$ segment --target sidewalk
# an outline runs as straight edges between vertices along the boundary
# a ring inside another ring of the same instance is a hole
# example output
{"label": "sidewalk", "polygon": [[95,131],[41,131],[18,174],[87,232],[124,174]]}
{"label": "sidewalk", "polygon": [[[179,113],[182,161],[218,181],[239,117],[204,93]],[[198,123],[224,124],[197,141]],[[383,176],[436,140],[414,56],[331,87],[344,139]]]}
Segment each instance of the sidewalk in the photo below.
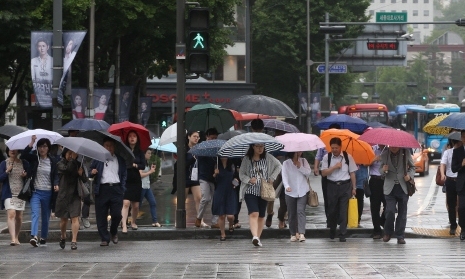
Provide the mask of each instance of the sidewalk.
{"label": "sidewalk", "polygon": [[[186,202],[186,216],[187,224],[186,229],[175,229],[176,209],[176,196],[170,194],[171,188],[172,174],[165,174],[157,181],[151,185],[157,202],[157,209],[158,221],[164,226],[160,228],[151,227],[151,217],[147,202],[143,203],[141,210],[143,214],[137,222],[139,229],[135,231],[130,229],[127,234],[118,233],[120,240],[155,240],[178,239],[210,239],[219,237],[218,229],[202,228],[196,228],[194,224],[196,216],[192,196],[188,195]],[[406,233],[406,238],[435,237],[450,237],[448,234],[447,213],[445,205],[445,195],[441,192],[441,188],[434,185],[432,181],[431,185],[419,186],[419,192],[409,200],[408,219]],[[317,208],[306,207],[307,218],[306,233],[306,238],[327,238],[330,232],[326,227],[326,218],[324,213],[323,198],[321,187],[321,177],[311,177],[312,188],[318,193],[320,204]],[[372,228],[369,199],[365,199],[364,209],[361,222],[361,228],[348,229],[348,237],[355,238],[369,238],[372,233]],[[275,202],[275,213],[272,226],[264,229],[262,238],[289,238],[289,231],[285,229],[278,229],[277,213],[279,202]],[[243,228],[234,230],[233,237],[247,239],[251,237],[248,227],[247,209],[244,202],[238,219]],[[79,237],[80,241],[87,241],[99,240],[95,222],[95,212],[92,206],[90,219],[91,228],[79,230]],[[30,238],[30,208],[28,204],[24,213],[22,232],[20,236],[20,242],[28,242]],[[50,225],[49,240],[58,241],[60,236],[59,229],[59,219],[52,219]],[[6,211],[0,211],[0,239],[9,237],[6,222]],[[205,223],[210,224],[211,216],[211,210],[204,217]]]}

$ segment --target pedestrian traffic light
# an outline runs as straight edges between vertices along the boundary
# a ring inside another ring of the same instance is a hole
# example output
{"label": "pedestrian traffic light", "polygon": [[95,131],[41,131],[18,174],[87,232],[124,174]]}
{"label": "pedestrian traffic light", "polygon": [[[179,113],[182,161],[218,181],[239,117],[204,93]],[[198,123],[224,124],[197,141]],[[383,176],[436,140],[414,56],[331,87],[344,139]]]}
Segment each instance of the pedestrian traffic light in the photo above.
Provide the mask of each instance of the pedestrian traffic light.
{"label": "pedestrian traffic light", "polygon": [[451,86],[447,86],[443,87],[443,90],[447,90],[452,91],[453,89],[453,87]]}
{"label": "pedestrian traffic light", "polygon": [[422,100],[426,100],[427,99],[426,96],[422,96]]}
{"label": "pedestrian traffic light", "polygon": [[188,61],[188,72],[195,73],[205,73],[209,72],[209,9],[207,8],[196,7],[189,10],[189,19],[188,34],[187,39]]}
{"label": "pedestrian traffic light", "polygon": [[166,120],[162,120],[161,123],[161,127],[163,128],[167,128],[167,121]]}

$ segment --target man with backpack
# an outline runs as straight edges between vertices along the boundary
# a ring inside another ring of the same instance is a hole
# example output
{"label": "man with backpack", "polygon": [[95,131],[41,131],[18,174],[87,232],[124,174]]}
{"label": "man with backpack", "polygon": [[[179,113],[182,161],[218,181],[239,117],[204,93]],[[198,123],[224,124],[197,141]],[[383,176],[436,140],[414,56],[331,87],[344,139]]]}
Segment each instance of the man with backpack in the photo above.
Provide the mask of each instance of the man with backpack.
{"label": "man with backpack", "polygon": [[344,151],[341,151],[342,142],[340,138],[335,137],[330,140],[331,152],[327,154],[323,157],[321,169],[321,175],[327,177],[327,183],[328,215],[328,221],[330,229],[330,238],[334,240],[336,233],[336,229],[339,217],[340,227],[339,238],[340,242],[346,242],[345,236],[347,231],[348,201],[351,196],[355,196],[356,192],[356,182],[355,171],[357,171],[357,167],[352,156]]}

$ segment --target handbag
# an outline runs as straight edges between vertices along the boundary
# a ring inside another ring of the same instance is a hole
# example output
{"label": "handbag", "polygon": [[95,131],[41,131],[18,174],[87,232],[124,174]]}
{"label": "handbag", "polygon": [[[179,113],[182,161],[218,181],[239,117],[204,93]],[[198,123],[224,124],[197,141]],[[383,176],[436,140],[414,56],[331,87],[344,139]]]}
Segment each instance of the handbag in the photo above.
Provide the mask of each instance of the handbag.
{"label": "handbag", "polygon": [[193,167],[191,171],[191,181],[197,181],[198,179],[198,167],[197,160],[196,160]]}
{"label": "handbag", "polygon": [[371,196],[371,188],[370,188],[368,179],[366,179],[363,183],[363,187],[365,196],[368,198]]}
{"label": "handbag", "polygon": [[29,201],[32,195],[32,191],[30,187],[31,182],[32,178],[30,177],[25,180],[22,188],[17,197],[22,200],[27,201]]}
{"label": "handbag", "polygon": [[90,193],[88,187],[87,188],[87,183],[83,182],[79,177],[78,182],[78,194],[81,199],[83,199],[87,197]]}
{"label": "handbag", "polygon": [[267,201],[274,201],[276,197],[276,193],[274,188],[273,187],[273,183],[268,182],[266,179],[262,178],[261,183],[262,183],[260,191],[260,194],[261,198]]}
{"label": "handbag", "polygon": [[319,204],[318,196],[317,192],[313,191],[310,185],[309,177],[308,179],[307,177],[307,182],[309,187],[309,191],[307,195],[307,205],[311,207],[317,207]]}
{"label": "handbag", "polygon": [[[410,178],[407,182],[406,180],[407,191],[409,196],[412,196],[417,190],[416,188],[414,179],[411,176]],[[404,171],[404,176],[407,175],[407,157],[404,151],[404,157],[403,164],[404,162],[404,167],[405,173]]]}
{"label": "handbag", "polygon": [[358,226],[358,200],[354,197],[356,196],[353,196],[349,199],[348,204],[348,220],[347,227],[350,228],[357,228]]}
{"label": "handbag", "polygon": [[437,170],[435,180],[436,178],[436,184],[439,186],[444,186],[445,184],[445,180],[442,180],[441,178],[440,167],[439,165]]}

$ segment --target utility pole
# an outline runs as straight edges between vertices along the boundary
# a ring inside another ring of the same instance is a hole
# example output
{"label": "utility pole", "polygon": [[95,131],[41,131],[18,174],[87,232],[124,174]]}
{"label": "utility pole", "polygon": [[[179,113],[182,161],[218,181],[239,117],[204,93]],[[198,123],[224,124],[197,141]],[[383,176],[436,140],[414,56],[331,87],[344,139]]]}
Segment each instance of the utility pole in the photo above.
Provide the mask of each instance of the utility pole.
{"label": "utility pole", "polygon": [[60,81],[62,77],[63,73],[63,59],[62,18],[62,0],[53,0],[53,45],[52,49],[53,63],[53,80],[52,87],[53,91],[52,100],[53,124],[52,122],[53,131],[58,131],[62,126],[62,106],[58,102],[58,93],[60,85]]}
{"label": "utility pole", "polygon": [[[184,116],[185,110],[185,58],[183,59],[176,59],[177,87],[177,95],[176,99],[177,105],[177,152],[178,156],[177,161],[177,198],[176,221],[176,228],[186,228],[185,190],[186,178],[186,171],[185,167],[186,163],[185,130]],[[185,49],[186,51],[185,40],[185,0],[176,0],[177,7],[176,18],[176,52],[178,55],[178,49],[182,49],[185,56]]]}
{"label": "utility pole", "polygon": [[[326,33],[325,36],[325,97],[329,97],[329,38],[330,38],[328,33]],[[327,11],[325,14],[325,22],[328,23],[329,21],[329,14]]]}
{"label": "utility pole", "polygon": [[310,0],[307,0],[307,59],[306,63],[307,67],[307,111],[306,109],[307,115],[307,133],[311,133],[312,132],[311,117],[312,113],[310,109],[311,109],[311,101],[312,103],[311,96],[311,66],[313,63],[310,58],[310,4]]}
{"label": "utility pole", "polygon": [[120,38],[118,39],[117,54],[117,60],[115,70],[115,98],[114,102],[115,106],[114,113],[114,123],[115,123],[119,122],[120,108]]}
{"label": "utility pole", "polygon": [[86,113],[86,117],[90,118],[94,116],[94,104],[93,100],[94,86],[94,56],[95,34],[95,1],[91,0],[89,26],[89,61],[88,94],[88,108]]}

